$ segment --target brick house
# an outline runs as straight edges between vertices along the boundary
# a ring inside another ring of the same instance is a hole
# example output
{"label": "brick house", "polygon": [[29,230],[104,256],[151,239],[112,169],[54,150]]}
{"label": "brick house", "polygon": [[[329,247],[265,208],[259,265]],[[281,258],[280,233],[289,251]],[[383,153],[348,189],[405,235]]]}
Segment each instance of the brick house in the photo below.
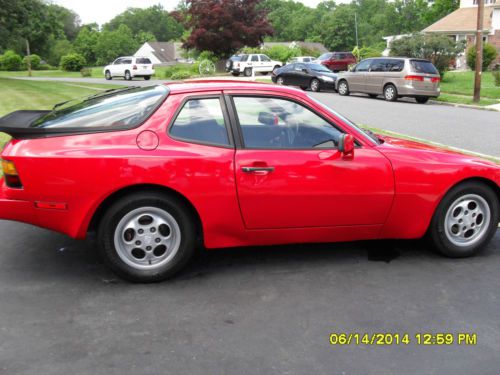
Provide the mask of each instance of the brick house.
{"label": "brick house", "polygon": [[[477,0],[460,0],[460,7],[456,10],[423,30],[424,33],[437,33],[447,35],[457,41],[466,40],[467,47],[475,43],[475,36],[477,25]],[[485,0],[483,24],[483,40],[495,46],[498,52],[497,59],[491,64],[500,63],[500,0]],[[462,53],[457,56],[456,65],[456,69],[466,69],[465,57],[465,53]]]}

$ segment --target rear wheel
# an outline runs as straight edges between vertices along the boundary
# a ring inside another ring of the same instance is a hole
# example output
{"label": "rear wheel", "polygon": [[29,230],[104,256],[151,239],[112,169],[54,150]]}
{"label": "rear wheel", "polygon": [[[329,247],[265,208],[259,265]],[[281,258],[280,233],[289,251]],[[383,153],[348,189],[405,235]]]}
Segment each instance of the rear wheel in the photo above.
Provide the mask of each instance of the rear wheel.
{"label": "rear wheel", "polygon": [[389,84],[385,86],[384,91],[384,96],[385,100],[390,101],[397,101],[398,97],[398,95],[396,87],[392,84]]}
{"label": "rear wheel", "polygon": [[310,87],[311,91],[315,92],[319,92],[320,90],[320,81],[317,79],[312,79],[310,83]]}
{"label": "rear wheel", "polygon": [[456,258],[472,256],[481,251],[489,242],[495,233],[499,222],[499,200],[494,191],[486,185],[475,182],[466,182],[455,187],[445,196],[439,205],[433,217],[429,231],[430,236],[437,250],[444,255]]}
{"label": "rear wheel", "polygon": [[236,77],[240,76],[240,72],[232,72],[231,74]]}
{"label": "rear wheel", "polygon": [[346,96],[350,94],[348,83],[344,80],[343,80],[339,82],[338,87],[338,93],[343,96]]}
{"label": "rear wheel", "polygon": [[417,103],[422,104],[424,104],[428,102],[429,98],[430,97],[416,97],[415,99]]}
{"label": "rear wheel", "polygon": [[145,81],[146,80],[150,80],[151,76],[147,75],[149,76],[144,76]]}
{"label": "rear wheel", "polygon": [[160,193],[152,192],[130,195],[114,203],[107,211],[100,222],[98,229],[98,241],[101,253],[107,265],[117,274],[125,279],[136,282],[155,282],[164,280],[171,277],[184,267],[194,253],[196,241],[196,231],[195,222],[184,204],[177,199]]}
{"label": "rear wheel", "polygon": [[107,80],[111,80],[112,78],[111,74],[109,70],[106,70],[105,75],[105,79]]}
{"label": "rear wheel", "polygon": [[132,80],[132,77],[129,71],[127,71],[129,70],[125,71],[125,80]]}

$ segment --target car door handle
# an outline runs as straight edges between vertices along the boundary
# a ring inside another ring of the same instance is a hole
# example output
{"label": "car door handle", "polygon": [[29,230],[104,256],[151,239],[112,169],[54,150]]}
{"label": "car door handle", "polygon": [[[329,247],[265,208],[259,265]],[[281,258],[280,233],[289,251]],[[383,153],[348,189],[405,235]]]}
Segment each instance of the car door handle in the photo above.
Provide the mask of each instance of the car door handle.
{"label": "car door handle", "polygon": [[272,172],[276,169],[273,167],[241,167],[242,171],[246,173],[265,172]]}

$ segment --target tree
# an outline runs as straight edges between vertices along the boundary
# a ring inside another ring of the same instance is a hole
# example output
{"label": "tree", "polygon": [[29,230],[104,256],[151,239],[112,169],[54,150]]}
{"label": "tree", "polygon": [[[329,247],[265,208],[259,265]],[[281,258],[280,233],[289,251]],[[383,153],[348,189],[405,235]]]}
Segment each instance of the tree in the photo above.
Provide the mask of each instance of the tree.
{"label": "tree", "polygon": [[59,39],[57,40],[51,39],[51,47],[49,51],[46,55],[47,56],[46,60],[50,65],[57,66],[60,64],[61,57],[71,51],[72,47],[71,43],[65,39]]}
{"label": "tree", "polygon": [[188,6],[186,26],[192,30],[190,35],[184,44],[185,48],[193,48],[201,51],[208,50],[222,58],[230,55],[244,46],[255,47],[262,43],[264,36],[272,35],[273,30],[266,18],[266,11],[256,8],[262,0],[248,0],[244,2],[240,0],[190,0],[186,2]]}
{"label": "tree", "polygon": [[348,51],[352,50],[356,43],[355,36],[355,20],[354,16],[355,10],[350,4],[341,4],[335,8],[335,10],[323,16],[319,25],[319,34],[324,45],[330,50],[343,51]]}
{"label": "tree", "polygon": [[424,16],[425,21],[427,25],[431,24],[442,18],[457,9],[458,9],[460,2],[459,0],[435,0],[429,10]]}
{"label": "tree", "polygon": [[390,55],[395,56],[404,56],[418,58],[423,58],[432,61],[442,76],[448,70],[451,60],[455,58],[458,53],[463,50],[463,43],[457,43],[449,38],[445,35],[429,34],[415,34],[393,41],[391,45]]}
{"label": "tree", "polygon": [[104,30],[111,31],[115,31],[122,25],[126,25],[131,31],[134,37],[138,37],[144,33],[152,34],[157,41],[167,41],[179,38],[183,32],[183,26],[165,11],[161,5],[156,5],[148,8],[130,8],[115,17],[108,23],[104,25]]}
{"label": "tree", "polygon": [[125,25],[120,25],[116,31],[103,31],[98,39],[95,50],[97,64],[102,65],[108,64],[119,56],[130,55],[136,51],[139,45],[134,38],[131,29]]}
{"label": "tree", "polygon": [[82,26],[73,44],[73,50],[83,56],[88,64],[92,64],[96,63],[96,50],[100,34],[97,24],[93,23],[94,24],[90,24]]}
{"label": "tree", "polygon": [[69,40],[74,40],[78,33],[80,28],[81,21],[79,15],[73,11],[61,6],[54,4],[48,4],[48,11],[53,15],[56,20],[60,25],[59,26],[63,30],[65,37]]}

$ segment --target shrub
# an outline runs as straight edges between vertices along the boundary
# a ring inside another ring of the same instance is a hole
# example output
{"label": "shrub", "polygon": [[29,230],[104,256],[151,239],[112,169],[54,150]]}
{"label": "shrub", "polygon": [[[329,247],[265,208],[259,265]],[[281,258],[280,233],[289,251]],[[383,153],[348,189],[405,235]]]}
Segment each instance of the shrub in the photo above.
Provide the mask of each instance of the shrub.
{"label": "shrub", "polygon": [[183,79],[187,77],[181,78],[173,78],[174,75],[182,75],[189,74],[189,76],[193,76],[198,74],[198,63],[194,64],[178,64],[170,66],[166,68],[164,73],[164,77],[168,79]]}
{"label": "shrub", "polygon": [[80,72],[83,78],[84,77],[91,77],[92,75],[92,69],[88,68],[82,68],[80,71]]}
{"label": "shrub", "polygon": [[[35,54],[31,54],[30,57],[31,69],[36,70],[39,68],[41,62],[41,58],[37,55]],[[22,61],[23,69],[27,70],[28,68],[28,56],[25,56]]]}
{"label": "shrub", "polygon": [[198,61],[209,60],[213,62],[214,63],[216,63],[219,59],[213,52],[209,51],[202,51],[199,55],[197,59]]}
{"label": "shrub", "polygon": [[68,71],[75,71],[75,72],[79,71],[84,67],[86,63],[85,58],[81,55],[77,53],[71,53],[61,57],[60,66],[63,70]]}
{"label": "shrub", "polygon": [[22,58],[12,50],[7,50],[0,58],[0,70],[16,71],[21,69],[22,65]]}
{"label": "shrub", "polygon": [[494,78],[495,86],[500,86],[500,64],[497,64],[492,72]]}
{"label": "shrub", "polygon": [[193,74],[191,72],[183,70],[181,70],[173,73],[170,78],[173,80],[181,80],[186,79],[192,77]]}
{"label": "shrub", "polygon": [[[497,51],[495,47],[489,43],[485,43],[483,47],[483,54],[482,69],[483,71],[487,70],[488,66],[493,62],[497,55]],[[475,70],[476,56],[476,50],[475,45],[471,45],[473,46],[469,47],[466,53],[466,62],[470,69]]]}
{"label": "shrub", "polygon": [[56,70],[57,68],[47,63],[43,63],[45,64],[40,64],[37,69],[38,70]]}

